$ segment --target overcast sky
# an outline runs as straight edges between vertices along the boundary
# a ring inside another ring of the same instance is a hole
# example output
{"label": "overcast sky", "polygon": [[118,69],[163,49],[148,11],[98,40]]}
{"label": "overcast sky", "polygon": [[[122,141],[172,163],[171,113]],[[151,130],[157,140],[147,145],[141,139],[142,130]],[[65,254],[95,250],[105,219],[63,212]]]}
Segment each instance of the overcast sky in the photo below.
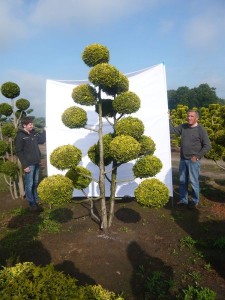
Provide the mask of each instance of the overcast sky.
{"label": "overcast sky", "polygon": [[[72,80],[87,79],[89,70],[80,57],[87,44],[98,43],[105,45],[110,50],[110,63],[124,73],[140,70],[163,62],[166,68],[167,84],[167,89],[176,89],[181,86],[196,87],[203,83],[208,83],[211,87],[215,87],[218,96],[225,99],[225,0],[99,0],[0,0],[0,85],[8,80],[17,83],[21,89],[20,98],[25,98],[29,100],[36,116],[45,116],[45,91],[47,79]],[[8,101],[1,94],[0,103]]]}

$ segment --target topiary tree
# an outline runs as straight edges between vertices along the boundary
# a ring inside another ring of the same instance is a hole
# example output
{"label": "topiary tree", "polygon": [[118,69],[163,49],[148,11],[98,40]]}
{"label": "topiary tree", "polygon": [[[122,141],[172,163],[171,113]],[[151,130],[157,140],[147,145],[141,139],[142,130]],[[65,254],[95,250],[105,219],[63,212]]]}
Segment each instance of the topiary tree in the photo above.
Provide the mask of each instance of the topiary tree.
{"label": "topiary tree", "polygon": [[10,191],[12,198],[24,197],[23,171],[21,165],[19,161],[15,155],[14,146],[14,140],[18,127],[20,119],[33,111],[34,110],[29,109],[30,103],[27,99],[21,98],[16,100],[14,99],[20,95],[20,87],[16,83],[12,82],[7,82],[1,85],[1,91],[2,95],[11,100],[11,105],[5,102],[0,104],[0,158],[2,162],[0,166],[0,173],[3,173],[5,180],[9,186]]}
{"label": "topiary tree", "polygon": [[[143,122],[139,119],[130,115],[138,111],[141,104],[140,98],[134,93],[129,91],[129,82],[126,76],[121,73],[113,66],[109,64],[109,51],[105,46],[97,44],[92,44],[85,48],[82,55],[83,61],[91,68],[88,76],[90,84],[82,84],[74,88],[72,92],[72,98],[76,104],[88,106],[94,105],[98,116],[98,126],[94,129],[87,127],[87,115],[85,110],[75,105],[65,110],[62,114],[62,123],[69,128],[85,128],[98,133],[98,142],[88,149],[88,155],[90,159],[99,169],[99,178],[93,178],[86,168],[79,166],[78,149],[74,147],[72,152],[65,150],[66,145],[58,147],[50,156],[50,161],[53,166],[61,170],[68,170],[65,176],[72,180],[74,188],[82,190],[89,185],[92,179],[98,183],[99,191],[99,198],[101,202],[101,215],[100,220],[101,228],[105,230],[111,226],[114,213],[114,207],[116,198],[117,174],[122,164],[135,160],[133,168],[133,178],[129,179],[125,178],[124,181],[130,181],[139,178],[147,179],[141,183],[135,191],[135,195],[138,202],[142,205],[149,207],[160,207],[166,204],[169,198],[169,191],[165,184],[156,179],[150,181],[149,177],[153,177],[162,169],[162,164],[159,158],[153,156],[155,149],[155,144],[153,140],[144,134],[145,129]],[[105,181],[107,180],[110,184],[109,210],[106,205]],[[103,134],[103,128],[106,123],[111,124],[111,132],[107,134]],[[91,208],[94,199],[88,198],[84,190],[84,194],[91,202]],[[41,197],[42,181],[38,189]],[[110,171],[106,171],[105,167],[111,165]]]}

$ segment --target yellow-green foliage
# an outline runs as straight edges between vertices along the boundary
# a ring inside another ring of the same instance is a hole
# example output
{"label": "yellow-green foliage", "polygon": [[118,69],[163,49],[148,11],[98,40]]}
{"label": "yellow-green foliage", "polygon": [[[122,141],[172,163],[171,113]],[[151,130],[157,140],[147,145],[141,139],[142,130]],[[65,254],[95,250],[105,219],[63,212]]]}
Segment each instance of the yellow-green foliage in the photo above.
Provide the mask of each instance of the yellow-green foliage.
{"label": "yellow-green foliage", "polygon": [[102,99],[96,106],[95,110],[99,115],[99,105],[103,106],[102,107],[102,117],[113,117],[115,114],[116,113],[113,108],[113,100],[109,99]]}
{"label": "yellow-green foliage", "polygon": [[18,263],[13,267],[8,268],[4,267],[0,272],[0,298],[3,300],[21,300],[19,299],[28,300],[32,299],[41,300],[82,300],[124,300],[123,298],[118,296],[113,292],[111,292],[103,288],[99,285],[89,286],[77,286],[77,280],[61,272],[55,270],[52,264],[42,267],[36,266],[31,262],[26,262],[22,263]]}
{"label": "yellow-green foliage", "polygon": [[144,155],[153,155],[156,149],[156,145],[154,141],[149,137],[144,135],[142,135],[138,140],[138,141],[141,145],[141,150],[139,155],[141,156]]}
{"label": "yellow-green foliage", "polygon": [[[104,158],[104,164],[105,166],[109,165],[112,161],[112,157],[110,154],[110,144],[113,139],[112,133],[111,135],[110,133],[103,136],[103,140]],[[88,155],[90,159],[95,165],[99,165],[99,159],[100,161],[99,152],[99,141],[98,143],[90,147],[88,151]]]}
{"label": "yellow-green foliage", "polygon": [[96,91],[93,87],[88,84],[81,84],[73,89],[72,96],[72,100],[73,98],[74,102],[82,105],[90,106],[96,104],[97,99],[97,95]]}
{"label": "yellow-green foliage", "polygon": [[38,187],[38,194],[42,201],[46,202],[50,205],[57,207],[62,205],[70,201],[72,197],[73,189],[74,191],[73,183],[70,179],[62,175],[58,174],[59,175],[54,175],[44,178],[40,183]]}
{"label": "yellow-green foliage", "polygon": [[6,141],[0,140],[0,156],[4,156],[6,153],[8,149],[8,143],[4,142]]}
{"label": "yellow-green foliage", "polygon": [[55,167],[60,170],[63,170],[72,168],[76,166],[80,163],[82,157],[82,153],[80,149],[72,145],[63,145],[65,146],[60,146],[53,150],[53,151],[50,156],[50,163]]}
{"label": "yellow-green foliage", "polygon": [[69,170],[65,175],[67,177],[72,180],[74,188],[80,190],[85,188],[88,187],[92,180],[91,178],[92,174],[91,173],[88,169],[81,166],[78,166],[74,168]]}
{"label": "yellow-green foliage", "polygon": [[115,91],[114,95],[117,94],[121,94],[119,93],[125,92],[129,90],[129,81],[127,77],[125,75],[120,72],[119,71],[119,76],[116,88],[115,87]]}
{"label": "yellow-green foliage", "polygon": [[215,142],[224,147],[225,147],[225,130],[220,130],[216,132],[215,137]]}
{"label": "yellow-green foliage", "polygon": [[102,92],[104,92],[110,95],[114,95],[116,93],[118,84],[121,79],[120,77],[120,73],[114,66],[104,63],[97,65],[90,70],[88,79],[96,86],[100,86],[98,87],[104,91]]}
{"label": "yellow-green foliage", "polygon": [[13,110],[12,106],[6,103],[1,103],[0,106],[0,114],[7,116],[10,116],[12,114]]}
{"label": "yellow-green foliage", "polygon": [[16,118],[19,119],[20,119],[26,116],[26,112],[25,111],[17,110],[15,113]]}
{"label": "yellow-green foliage", "polygon": [[146,179],[140,183],[140,185],[136,188],[134,192],[137,202],[146,207],[159,208],[164,206],[169,200],[169,191],[166,185],[159,180],[155,178],[150,178],[152,179]]}
{"label": "yellow-green foliage", "polygon": [[11,123],[3,123],[1,126],[2,133],[4,137],[15,137],[16,133],[16,130],[13,124]]}
{"label": "yellow-green foliage", "polygon": [[116,123],[115,128],[116,135],[129,135],[136,139],[139,139],[142,135],[144,132],[144,126],[142,121],[137,118],[135,118],[130,116],[122,119]]}
{"label": "yellow-green foliage", "polygon": [[113,109],[119,113],[128,114],[134,113],[139,110],[140,106],[140,99],[135,93],[128,91],[118,95],[114,100],[113,103]]}
{"label": "yellow-green foliage", "polygon": [[135,177],[142,178],[152,177],[159,173],[162,167],[162,163],[160,159],[155,156],[149,155],[148,155],[141,158],[134,164],[133,169],[133,170]]}
{"label": "yellow-green foliage", "polygon": [[20,90],[19,86],[15,83],[11,82],[7,82],[3,84],[2,83],[1,90],[2,94],[7,98],[13,99],[19,96],[20,94]]}
{"label": "yellow-green foliage", "polygon": [[141,146],[132,136],[121,135],[116,137],[115,137],[110,144],[110,155],[118,162],[127,162],[136,158],[137,158],[140,152]]}
{"label": "yellow-green foliage", "polygon": [[87,121],[87,114],[85,110],[79,107],[73,106],[74,107],[70,107],[65,110],[62,115],[62,121],[65,126],[69,128],[82,128],[86,125]]}
{"label": "yellow-green foliage", "polygon": [[0,168],[1,173],[5,174],[6,175],[11,177],[15,177],[16,176],[18,171],[18,167],[16,163],[10,161],[6,161],[1,164],[1,170]]}
{"label": "yellow-green foliage", "polygon": [[89,66],[90,67],[92,67],[100,63],[108,63],[110,57],[108,48],[100,44],[91,44],[85,48],[82,54],[82,58],[85,64]]}
{"label": "yellow-green foliage", "polygon": [[20,109],[20,111],[27,110],[30,106],[30,101],[26,100],[28,99],[20,98],[22,99],[18,99],[15,104],[19,111]]}

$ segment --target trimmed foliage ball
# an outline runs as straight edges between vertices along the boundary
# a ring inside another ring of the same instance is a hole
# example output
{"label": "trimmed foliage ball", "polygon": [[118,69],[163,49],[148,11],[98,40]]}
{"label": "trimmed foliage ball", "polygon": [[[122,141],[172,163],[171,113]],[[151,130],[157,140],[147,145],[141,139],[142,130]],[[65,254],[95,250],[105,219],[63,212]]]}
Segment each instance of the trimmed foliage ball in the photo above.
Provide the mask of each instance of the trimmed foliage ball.
{"label": "trimmed foliage ball", "polygon": [[141,147],[140,156],[145,155],[153,155],[156,149],[156,145],[154,141],[149,137],[144,135],[142,135],[138,140],[138,141],[141,145]]}
{"label": "trimmed foliage ball", "polygon": [[10,161],[6,161],[1,164],[1,173],[5,174],[6,175],[14,178],[15,177],[16,177],[18,171],[18,167],[16,163]]}
{"label": "trimmed foliage ball", "polygon": [[141,147],[139,143],[133,137],[124,135],[120,135],[120,136],[115,137],[110,144],[110,155],[118,162],[127,162],[137,158],[139,154]]}
{"label": "trimmed foliage ball", "polygon": [[4,142],[6,141],[0,140],[0,156],[4,156],[6,153],[8,149],[8,143]]}
{"label": "trimmed foliage ball", "polygon": [[138,139],[143,135],[144,131],[144,126],[142,121],[137,118],[131,117],[126,117],[128,118],[123,118],[119,121],[116,123],[115,128],[116,135],[129,135],[136,139]]}
{"label": "trimmed foliage ball", "polygon": [[162,168],[162,163],[160,159],[156,157],[151,155],[148,155],[141,158],[134,164],[133,169],[132,167],[135,177],[139,178],[143,178],[152,177],[159,173]]}
{"label": "trimmed foliage ball", "polygon": [[113,103],[113,109],[119,113],[125,114],[129,114],[134,113],[139,110],[140,106],[140,99],[135,93],[128,91],[118,95],[114,100]]}
{"label": "trimmed foliage ball", "polygon": [[225,147],[225,130],[220,130],[216,132],[215,137],[215,142],[220,145],[224,147]]}
{"label": "trimmed foliage ball", "polygon": [[91,44],[85,48],[82,55],[82,59],[86,65],[90,66],[88,67],[93,67],[98,64],[103,63],[108,63],[109,61],[110,56],[108,48],[100,44]]}
{"label": "trimmed foliage ball", "polygon": [[15,83],[11,82],[8,82],[4,83],[1,87],[1,89],[2,95],[6,97],[7,98],[13,99],[19,96],[20,94],[20,87]]}
{"label": "trimmed foliage ball", "polygon": [[18,109],[19,110],[24,111],[22,110],[27,110],[30,106],[30,101],[26,100],[28,99],[20,98],[22,99],[18,99],[15,104]]}
{"label": "trimmed foliage ball", "polygon": [[115,114],[116,113],[113,108],[113,100],[109,99],[102,99],[100,104],[100,102],[95,106],[95,110],[99,115],[99,105],[102,105],[102,117],[113,117]]}
{"label": "trimmed foliage ball", "polygon": [[166,185],[159,180],[155,178],[150,178],[152,179],[146,179],[140,183],[140,185],[134,190],[135,197],[138,203],[146,207],[159,208],[163,207],[169,200],[169,191]]}
{"label": "trimmed foliage ball", "polygon": [[65,175],[67,177],[72,180],[74,188],[80,190],[85,188],[88,187],[92,180],[91,176],[92,176],[91,172],[88,169],[81,166],[78,166],[74,168],[69,170]]}
{"label": "trimmed foliage ball", "polygon": [[90,82],[99,87],[105,93],[110,95],[114,95],[120,78],[120,74],[118,70],[113,66],[106,63],[102,63],[97,65],[90,70],[89,74],[89,78]]}
{"label": "trimmed foliage ball", "polygon": [[58,207],[64,204],[64,203],[68,203],[71,200],[74,188],[72,182],[69,178],[59,174],[58,175],[54,175],[44,178],[40,183],[38,187],[38,194],[41,200],[52,206]]}
{"label": "trimmed foliage ball", "polygon": [[17,110],[15,113],[15,115],[17,119],[21,119],[25,117],[26,116],[26,112],[25,111]]}
{"label": "trimmed foliage ball", "polygon": [[3,123],[1,128],[3,136],[6,137],[15,137],[16,133],[16,130],[13,124],[11,123]]}
{"label": "trimmed foliage ball", "polygon": [[72,100],[73,98],[74,102],[79,104],[88,106],[95,105],[97,100],[97,95],[96,91],[93,87],[88,84],[81,84],[73,89],[72,96]]}
{"label": "trimmed foliage ball", "polygon": [[114,95],[115,94],[119,94],[125,92],[127,92],[129,89],[129,81],[127,77],[123,74],[120,72],[119,71],[119,76],[117,85],[115,91]]}
{"label": "trimmed foliage ball", "polygon": [[77,166],[80,162],[82,157],[82,153],[81,150],[76,147],[72,145],[63,145],[65,146],[60,146],[58,147],[54,150],[53,151],[50,156],[50,163],[55,167],[60,170],[64,170],[72,168]]}
{"label": "trimmed foliage ball", "polygon": [[83,128],[87,123],[87,115],[86,111],[81,108],[74,106],[67,109],[66,109],[62,115],[62,120],[63,124],[69,128]]}
{"label": "trimmed foliage ball", "polygon": [[[110,154],[110,144],[113,139],[112,133],[111,135],[110,133],[103,136],[103,140],[104,158],[104,164],[105,166],[109,165],[112,161],[112,157]],[[98,143],[90,147],[88,151],[88,155],[90,159],[95,165],[99,165],[100,158],[99,153],[99,141]]]}
{"label": "trimmed foliage ball", "polygon": [[6,117],[10,116],[13,112],[13,110],[12,106],[6,103],[1,103],[0,106],[0,114],[5,115]]}

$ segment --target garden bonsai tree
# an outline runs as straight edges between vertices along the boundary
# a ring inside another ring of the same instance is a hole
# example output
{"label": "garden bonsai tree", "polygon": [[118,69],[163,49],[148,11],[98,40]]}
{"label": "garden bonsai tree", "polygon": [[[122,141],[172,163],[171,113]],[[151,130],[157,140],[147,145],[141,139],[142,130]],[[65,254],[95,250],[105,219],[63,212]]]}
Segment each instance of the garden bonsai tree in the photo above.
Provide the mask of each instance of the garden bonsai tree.
{"label": "garden bonsai tree", "polygon": [[[129,90],[129,82],[126,76],[121,73],[117,68],[109,64],[109,50],[105,46],[98,44],[91,44],[84,49],[82,56],[83,62],[91,68],[88,77],[90,83],[77,86],[72,91],[72,98],[76,104],[87,106],[95,106],[95,110],[98,115],[98,124],[97,129],[88,128],[87,123],[87,113],[84,109],[75,105],[66,109],[62,114],[62,123],[69,128],[84,128],[92,130],[98,134],[98,142],[90,147],[88,151],[88,155],[90,159],[99,169],[99,178],[93,178],[89,170],[79,165],[82,156],[79,149],[74,146],[68,145],[64,145],[59,147],[52,152],[50,156],[50,161],[53,166],[60,170],[67,170],[65,176],[71,180],[75,189],[80,189],[91,203],[91,209],[95,199],[87,196],[84,189],[89,185],[92,180],[98,183],[99,191],[99,198],[96,199],[101,201],[101,217],[99,218],[91,211],[93,217],[99,221],[102,229],[106,229],[111,226],[114,213],[114,206],[116,198],[116,188],[118,183],[117,176],[120,166],[131,161],[135,161],[133,168],[133,178],[124,178],[124,181],[132,181],[138,178],[145,179],[141,183],[135,190],[135,198],[139,204],[149,207],[159,207],[163,206],[168,202],[169,196],[169,191],[165,184],[153,177],[162,169],[162,162],[154,154],[156,146],[153,140],[148,136],[144,135],[145,128],[143,122],[139,119],[131,115],[139,110],[141,103],[140,97]],[[54,193],[55,187],[50,190],[49,187],[52,175],[40,183],[38,190],[40,198],[44,201],[51,203],[54,201]],[[109,209],[107,209],[106,200],[105,184],[106,180],[110,183]],[[108,123],[111,127],[111,132],[107,134],[103,134],[103,126]],[[44,193],[48,189],[48,194]]]}
{"label": "garden bonsai tree", "polygon": [[31,103],[26,99],[22,98],[16,99],[20,94],[20,87],[15,83],[11,82],[7,82],[1,85],[1,91],[2,95],[10,100],[11,104],[6,102],[0,103],[0,173],[3,173],[5,180],[9,186],[10,191],[12,198],[24,197],[23,171],[21,165],[19,161],[15,155],[14,146],[14,139],[16,134],[20,119],[33,111],[32,109],[29,109]]}

